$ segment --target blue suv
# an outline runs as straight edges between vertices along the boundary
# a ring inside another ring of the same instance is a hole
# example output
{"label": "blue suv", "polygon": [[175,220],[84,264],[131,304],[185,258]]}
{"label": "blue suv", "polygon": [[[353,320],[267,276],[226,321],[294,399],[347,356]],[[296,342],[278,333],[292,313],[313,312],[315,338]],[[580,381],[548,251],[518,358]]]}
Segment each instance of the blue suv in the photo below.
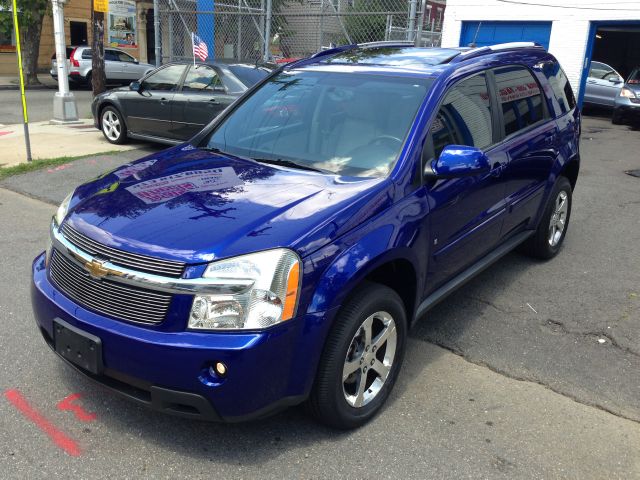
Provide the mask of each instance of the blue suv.
{"label": "blue suv", "polygon": [[438,49],[386,43],[338,47],[283,67],[252,88],[189,142],[130,163],[78,187],[63,201],[51,223],[51,246],[34,260],[32,298],[37,324],[48,345],[63,359],[89,377],[141,403],[185,417],[235,422],[260,417],[303,401],[320,421],[338,428],[358,427],[379,412],[400,372],[409,327],[448,294],[514,248],[546,260],[557,254],[566,234],[579,167],[580,116],[567,78],[554,57],[535,44],[508,44],[472,49]]}

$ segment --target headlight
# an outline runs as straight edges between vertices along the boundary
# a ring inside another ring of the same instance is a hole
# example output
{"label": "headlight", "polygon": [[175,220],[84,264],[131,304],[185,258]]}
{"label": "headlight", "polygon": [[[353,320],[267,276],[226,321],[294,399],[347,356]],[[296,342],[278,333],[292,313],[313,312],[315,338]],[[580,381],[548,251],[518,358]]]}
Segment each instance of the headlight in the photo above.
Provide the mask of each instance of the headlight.
{"label": "headlight", "polygon": [[633,90],[630,89],[625,87],[620,91],[620,95],[621,97],[630,98],[636,98],[636,95]]}
{"label": "headlight", "polygon": [[203,277],[210,279],[213,284],[225,285],[227,291],[233,291],[238,293],[223,295],[195,295],[189,318],[188,327],[192,329],[214,330],[223,329],[262,329],[294,317],[297,304],[301,274],[300,258],[293,251],[286,249],[274,249],[215,262],[208,266]]}
{"label": "headlight", "polygon": [[72,191],[62,202],[59,207],[55,215],[55,220],[57,225],[61,225],[62,222],[66,216],[68,212],[69,205],[74,192]]}

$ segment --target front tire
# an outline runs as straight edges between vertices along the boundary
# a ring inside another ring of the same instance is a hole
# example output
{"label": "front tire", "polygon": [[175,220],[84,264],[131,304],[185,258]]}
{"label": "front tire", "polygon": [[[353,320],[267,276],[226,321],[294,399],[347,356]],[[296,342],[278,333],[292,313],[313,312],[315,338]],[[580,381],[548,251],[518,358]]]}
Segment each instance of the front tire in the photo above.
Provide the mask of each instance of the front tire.
{"label": "front tire", "polygon": [[559,252],[567,232],[570,218],[572,203],[572,188],[569,181],[566,177],[562,176],[558,178],[551,193],[550,198],[538,227],[534,235],[527,240],[523,245],[522,251],[527,254],[533,257],[545,260],[552,258]]}
{"label": "front tire", "polygon": [[307,404],[310,411],[319,421],[334,428],[347,429],[359,427],[376,415],[387,399],[394,385],[404,357],[407,327],[407,321],[404,303],[395,291],[383,285],[367,282],[343,305],[328,335],[313,388]]}
{"label": "front tire", "polygon": [[612,114],[612,116],[611,121],[613,125],[622,125],[624,122],[623,116],[619,110],[615,109]]}
{"label": "front tire", "polygon": [[117,109],[111,106],[107,106],[101,111],[100,123],[102,132],[107,141],[113,144],[124,144],[127,140],[127,129],[121,114]]}

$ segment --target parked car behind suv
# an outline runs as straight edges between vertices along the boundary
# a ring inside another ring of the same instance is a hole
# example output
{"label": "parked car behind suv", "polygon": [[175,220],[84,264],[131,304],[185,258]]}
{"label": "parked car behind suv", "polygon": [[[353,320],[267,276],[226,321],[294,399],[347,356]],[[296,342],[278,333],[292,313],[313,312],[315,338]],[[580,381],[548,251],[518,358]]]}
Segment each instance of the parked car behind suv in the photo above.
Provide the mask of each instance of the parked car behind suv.
{"label": "parked car behind suv", "polygon": [[150,72],[144,77],[126,87],[105,92],[94,97],[91,108],[95,127],[101,130],[108,142],[121,144],[132,138],[176,145],[191,138],[249,88],[270,74],[274,68],[272,64],[174,62],[163,66]]}
{"label": "parked car behind suv", "polygon": [[618,93],[615,99],[614,109],[612,117],[612,123],[616,124],[633,123],[640,121],[640,67],[636,67],[631,73],[621,89]]}
{"label": "parked car behind suv", "polygon": [[398,376],[403,359],[408,328],[448,294],[517,246],[534,257],[548,260],[559,252],[567,232],[580,162],[579,149],[580,116],[570,86],[555,57],[533,44],[502,45],[468,50],[417,48],[403,44],[345,45],[284,66],[226,110],[191,141],[125,165],[77,188],[63,201],[51,223],[51,246],[34,260],[32,298],[37,323],[48,345],[62,358],[89,377],[137,401],[163,411],[192,418],[235,421],[260,417],[302,401],[318,419],[336,428],[362,426],[382,408]]}
{"label": "parked car behind suv", "polygon": [[[115,48],[105,48],[105,72],[107,83],[112,84],[127,84],[142,77],[155,67],[146,63],[141,63],[135,58],[123,51]],[[92,72],[92,51],[90,47],[86,46],[79,46],[77,47],[67,47],[66,51],[67,57],[67,66],[70,85],[90,85]],[[57,60],[55,52],[51,58],[51,74],[54,79],[57,79]]]}

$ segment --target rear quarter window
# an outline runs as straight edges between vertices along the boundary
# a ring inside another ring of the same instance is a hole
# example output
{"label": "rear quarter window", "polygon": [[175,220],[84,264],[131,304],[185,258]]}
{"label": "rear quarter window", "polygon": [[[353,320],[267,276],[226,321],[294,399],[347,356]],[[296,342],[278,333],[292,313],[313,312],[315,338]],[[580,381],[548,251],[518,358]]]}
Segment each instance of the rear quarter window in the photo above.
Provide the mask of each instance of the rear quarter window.
{"label": "rear quarter window", "polygon": [[560,109],[559,114],[563,114],[573,109],[576,105],[575,97],[569,81],[565,73],[557,62],[547,62],[543,68],[543,72],[551,87],[556,100]]}

